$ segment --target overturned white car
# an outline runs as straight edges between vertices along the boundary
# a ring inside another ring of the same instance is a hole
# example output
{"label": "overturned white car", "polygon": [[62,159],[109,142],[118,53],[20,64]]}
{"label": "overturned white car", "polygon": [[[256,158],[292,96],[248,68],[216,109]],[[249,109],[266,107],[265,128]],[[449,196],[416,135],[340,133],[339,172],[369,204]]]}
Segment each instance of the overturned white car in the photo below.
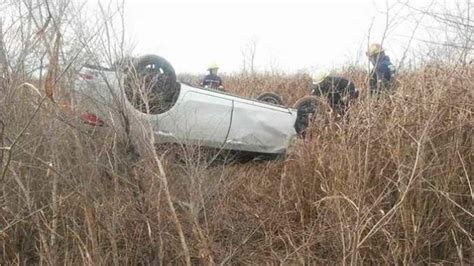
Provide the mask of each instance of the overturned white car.
{"label": "overturned white car", "polygon": [[221,91],[196,87],[177,82],[174,70],[168,62],[160,56],[148,55],[136,59],[130,64],[125,64],[113,69],[107,69],[89,66],[84,66],[81,70],[75,86],[76,97],[87,103],[86,112],[94,114],[92,118],[94,124],[98,117],[107,123],[107,107],[113,108],[117,103],[121,103],[130,120],[133,127],[138,127],[142,125],[151,125],[155,134],[157,143],[177,143],[187,145],[197,145],[219,149],[271,154],[283,154],[297,135],[295,124],[297,120],[297,110],[274,104],[240,97]]}

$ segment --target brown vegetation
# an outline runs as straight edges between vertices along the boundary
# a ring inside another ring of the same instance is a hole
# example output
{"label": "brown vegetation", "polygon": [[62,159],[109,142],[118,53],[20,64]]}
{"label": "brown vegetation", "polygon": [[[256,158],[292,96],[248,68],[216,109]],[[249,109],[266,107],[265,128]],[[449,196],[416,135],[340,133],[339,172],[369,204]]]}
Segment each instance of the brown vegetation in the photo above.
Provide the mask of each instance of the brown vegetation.
{"label": "brown vegetation", "polygon": [[[124,133],[111,127],[97,128],[85,125],[27,87],[19,85],[22,81],[7,83],[2,86],[1,126],[0,263],[93,264],[183,264],[189,258],[191,263],[258,264],[266,262],[292,264],[362,264],[473,263],[474,201],[473,183],[474,163],[473,129],[474,72],[472,67],[441,66],[402,74],[393,94],[375,99],[363,94],[344,121],[335,122],[323,108],[312,125],[308,137],[292,146],[285,160],[209,166],[205,160],[195,160],[197,151],[187,150],[183,161],[170,160],[165,151],[156,153],[151,149],[140,150],[140,156],[131,148]],[[265,91],[278,92],[289,105],[307,93],[308,76],[226,76],[226,89],[233,93],[254,97]],[[365,86],[364,74],[348,73],[361,89]],[[162,162],[165,176],[159,171]]]}

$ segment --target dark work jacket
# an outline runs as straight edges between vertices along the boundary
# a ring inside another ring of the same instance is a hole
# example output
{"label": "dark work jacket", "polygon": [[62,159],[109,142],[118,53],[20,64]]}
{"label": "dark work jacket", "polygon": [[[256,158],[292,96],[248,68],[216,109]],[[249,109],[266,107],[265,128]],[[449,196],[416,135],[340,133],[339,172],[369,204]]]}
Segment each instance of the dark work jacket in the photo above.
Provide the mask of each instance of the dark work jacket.
{"label": "dark work jacket", "polygon": [[316,96],[326,95],[328,96],[336,94],[343,95],[349,94],[350,98],[357,98],[357,92],[354,84],[350,81],[346,79],[341,77],[329,76],[322,81],[318,84],[313,84],[313,90],[312,94]]}
{"label": "dark work jacket", "polygon": [[318,84],[312,84],[312,94],[316,96],[326,96],[330,103],[331,108],[337,111],[344,111],[346,103],[342,102],[342,97],[349,96],[350,101],[352,99],[358,98],[358,92],[355,87],[354,83],[346,79],[341,77],[329,76],[322,81]]}
{"label": "dark work jacket", "polygon": [[204,87],[208,86],[207,87],[216,89],[221,86],[222,86],[222,81],[220,77],[216,75],[212,74],[209,74],[205,76],[202,82],[202,86]]}
{"label": "dark work jacket", "polygon": [[374,67],[371,74],[370,81],[370,87],[371,93],[376,93],[382,90],[389,89],[393,77],[391,68],[393,68],[392,64],[389,57],[382,52],[377,56],[369,58]]}

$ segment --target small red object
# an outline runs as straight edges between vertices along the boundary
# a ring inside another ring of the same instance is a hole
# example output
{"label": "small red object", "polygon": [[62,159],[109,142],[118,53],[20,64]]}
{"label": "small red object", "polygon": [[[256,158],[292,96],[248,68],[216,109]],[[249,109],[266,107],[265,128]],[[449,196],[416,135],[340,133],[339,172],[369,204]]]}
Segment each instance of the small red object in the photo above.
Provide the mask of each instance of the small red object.
{"label": "small red object", "polygon": [[104,126],[104,121],[98,118],[95,114],[89,113],[88,112],[81,115],[80,114],[80,118],[84,123],[95,126]]}
{"label": "small red object", "polygon": [[93,75],[85,73],[80,73],[79,76],[84,80],[91,80],[95,77]]}

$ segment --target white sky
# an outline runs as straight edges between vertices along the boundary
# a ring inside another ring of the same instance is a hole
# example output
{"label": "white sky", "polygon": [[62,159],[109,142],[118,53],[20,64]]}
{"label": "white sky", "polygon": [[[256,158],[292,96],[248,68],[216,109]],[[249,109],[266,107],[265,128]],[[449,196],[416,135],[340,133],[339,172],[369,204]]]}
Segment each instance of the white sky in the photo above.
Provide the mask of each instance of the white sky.
{"label": "white sky", "polygon": [[[306,1],[205,1],[126,0],[126,32],[136,46],[134,52],[139,55],[151,53],[161,55],[170,61],[178,73],[189,72],[202,74],[210,63],[215,62],[221,66],[220,72],[239,71],[242,67],[242,48],[254,38],[257,42],[257,48],[255,62],[257,69],[261,71],[276,69],[287,72],[302,70],[308,71],[320,68],[335,68],[362,58],[367,42],[369,28],[373,21],[371,40],[379,43],[385,27],[385,12],[386,1],[363,0],[355,1],[326,1],[320,0]],[[395,6],[390,15],[397,18],[392,21],[395,25],[390,27],[389,36],[384,45],[389,54],[395,62],[401,55],[414,28],[414,17],[404,11],[398,14],[401,5]],[[426,6],[431,0],[412,1],[409,5]],[[389,6],[394,5],[396,1],[389,0]]]}

